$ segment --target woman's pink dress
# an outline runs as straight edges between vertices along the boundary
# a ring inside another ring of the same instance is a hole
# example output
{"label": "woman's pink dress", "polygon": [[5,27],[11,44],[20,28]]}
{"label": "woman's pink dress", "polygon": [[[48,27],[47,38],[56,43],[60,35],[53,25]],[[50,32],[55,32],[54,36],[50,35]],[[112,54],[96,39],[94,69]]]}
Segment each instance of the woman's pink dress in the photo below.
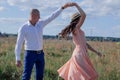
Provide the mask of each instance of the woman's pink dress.
{"label": "woman's pink dress", "polygon": [[75,45],[76,46],[74,50],[71,58],[59,69],[58,70],[59,76],[63,78],[65,80],[93,80],[97,79],[98,75],[93,66],[89,58],[87,51],[86,41],[84,33],[80,28],[80,30],[76,29],[75,31],[75,35],[73,35],[73,41]]}

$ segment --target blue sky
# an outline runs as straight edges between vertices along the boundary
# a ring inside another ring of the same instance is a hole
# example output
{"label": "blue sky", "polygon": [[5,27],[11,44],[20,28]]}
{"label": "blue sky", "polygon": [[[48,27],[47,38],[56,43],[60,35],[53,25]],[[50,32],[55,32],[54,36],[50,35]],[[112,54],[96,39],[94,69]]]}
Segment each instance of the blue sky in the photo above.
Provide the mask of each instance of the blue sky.
{"label": "blue sky", "polygon": [[[5,33],[10,33],[17,34],[17,32],[19,28],[25,21],[29,20],[29,15],[30,9],[35,8],[39,9],[41,14],[41,18],[44,18],[48,16],[54,11],[58,8],[60,7],[67,2],[75,2],[79,4],[79,6],[81,6],[85,12],[87,16],[85,22],[82,27],[87,37],[88,36],[95,36],[112,37],[119,37],[120,39],[120,0],[0,0],[0,32]],[[58,17],[44,28],[44,35],[57,35],[70,21],[70,16],[75,12],[77,12],[77,10],[75,7],[71,7],[64,10],[60,16]]]}

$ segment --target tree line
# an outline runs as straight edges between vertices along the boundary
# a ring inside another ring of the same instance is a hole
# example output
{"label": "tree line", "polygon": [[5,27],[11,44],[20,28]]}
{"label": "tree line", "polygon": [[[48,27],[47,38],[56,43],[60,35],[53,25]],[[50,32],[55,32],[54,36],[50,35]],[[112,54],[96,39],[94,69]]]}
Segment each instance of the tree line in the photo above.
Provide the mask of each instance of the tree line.
{"label": "tree line", "polygon": [[[120,42],[120,38],[112,37],[106,37],[92,36],[86,36],[86,40],[89,41],[102,41],[100,42],[105,41],[118,42]],[[61,37],[57,35],[55,36],[48,35],[44,35],[43,38],[46,39],[60,39],[58,40],[63,39]],[[0,31],[0,37],[6,37],[13,36],[17,36],[17,34],[13,34],[1,33]],[[67,39],[66,37],[67,40],[71,40],[72,38],[70,35]]]}

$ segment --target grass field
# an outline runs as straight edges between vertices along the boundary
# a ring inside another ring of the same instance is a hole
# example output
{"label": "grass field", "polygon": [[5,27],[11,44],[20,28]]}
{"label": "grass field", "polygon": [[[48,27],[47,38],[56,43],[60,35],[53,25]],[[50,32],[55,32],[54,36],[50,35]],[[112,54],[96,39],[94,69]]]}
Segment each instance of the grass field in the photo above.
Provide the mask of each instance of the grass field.
{"label": "grass field", "polygon": [[[97,42],[87,42],[89,43],[97,50],[103,53],[104,55],[104,56],[100,58],[95,54],[89,51],[89,55],[92,62],[95,68],[99,74],[99,79],[97,80],[120,80],[120,43],[116,42],[101,42],[95,41]],[[50,40],[44,40],[44,44],[45,60],[45,74],[44,79],[47,80],[58,80],[58,76],[57,69],[58,69],[71,57],[73,49],[74,49],[74,45],[71,40],[65,41],[67,40],[52,40],[48,39]],[[0,80],[20,80],[21,78],[21,76],[23,68],[24,67],[18,68],[15,66],[15,60],[14,49],[16,41],[16,38],[12,37],[7,37],[9,38],[0,38]],[[34,80],[34,68],[32,73],[31,80]],[[22,54],[21,57],[23,61],[24,50],[22,50]]]}

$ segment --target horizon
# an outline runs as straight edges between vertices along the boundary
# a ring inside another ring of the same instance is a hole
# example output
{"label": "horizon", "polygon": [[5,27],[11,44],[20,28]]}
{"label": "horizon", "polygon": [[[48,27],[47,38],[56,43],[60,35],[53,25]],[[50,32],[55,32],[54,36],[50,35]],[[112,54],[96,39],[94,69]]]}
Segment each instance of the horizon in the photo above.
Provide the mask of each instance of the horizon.
{"label": "horizon", "polygon": [[[85,37],[96,37],[109,38],[120,38],[120,37],[113,37],[105,36],[107,37],[101,36],[89,36],[85,35]],[[17,35],[17,33],[3,33],[1,34],[13,35]],[[48,35],[43,34],[43,36],[55,36],[53,37],[57,36],[59,35],[52,35],[46,34]],[[72,37],[71,34],[70,37]]]}

